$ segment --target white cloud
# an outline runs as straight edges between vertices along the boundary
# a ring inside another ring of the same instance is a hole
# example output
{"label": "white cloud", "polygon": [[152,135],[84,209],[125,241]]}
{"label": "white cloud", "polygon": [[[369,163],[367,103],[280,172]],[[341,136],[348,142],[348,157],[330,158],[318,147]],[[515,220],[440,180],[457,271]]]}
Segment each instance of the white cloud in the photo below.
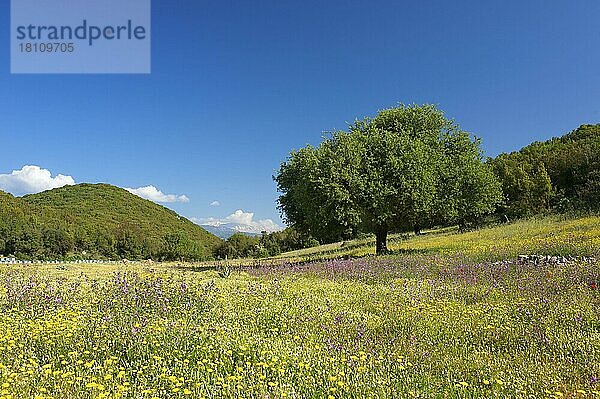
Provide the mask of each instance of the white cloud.
{"label": "white cloud", "polygon": [[189,202],[189,198],[185,195],[165,194],[154,186],[151,185],[137,188],[124,188],[131,193],[154,202],[161,203],[171,203],[178,202],[185,203]]}
{"label": "white cloud", "polygon": [[270,232],[282,230],[282,227],[277,224],[270,219],[254,220],[254,212],[245,212],[242,210],[236,210],[233,214],[221,219],[211,218],[198,219],[193,217],[191,220],[201,225],[207,225],[216,227],[220,226],[224,226],[240,232],[253,233],[260,233],[264,231]]}
{"label": "white cloud", "polygon": [[50,171],[34,165],[25,165],[19,170],[14,170],[9,174],[0,174],[0,190],[5,191],[17,196],[28,194],[36,193],[68,185],[75,185],[73,177],[60,174],[53,177]]}
{"label": "white cloud", "polygon": [[254,213],[252,212],[245,212],[241,210],[236,210],[234,213],[228,216],[224,219],[226,222],[239,224],[248,225],[252,224],[253,222]]}
{"label": "white cloud", "polygon": [[210,203],[211,208],[212,207],[219,207],[221,205],[219,201],[216,200]]}
{"label": "white cloud", "polygon": [[[14,170],[9,174],[0,174],[0,190],[5,191],[17,196],[36,193],[68,185],[75,185],[75,180],[71,176],[59,174],[54,177],[49,170],[33,165],[25,165],[19,170]],[[180,202],[185,203],[189,202],[189,198],[184,195],[165,194],[154,186],[150,185],[145,187],[133,188],[124,188],[128,191],[143,198],[160,203],[167,203]]]}

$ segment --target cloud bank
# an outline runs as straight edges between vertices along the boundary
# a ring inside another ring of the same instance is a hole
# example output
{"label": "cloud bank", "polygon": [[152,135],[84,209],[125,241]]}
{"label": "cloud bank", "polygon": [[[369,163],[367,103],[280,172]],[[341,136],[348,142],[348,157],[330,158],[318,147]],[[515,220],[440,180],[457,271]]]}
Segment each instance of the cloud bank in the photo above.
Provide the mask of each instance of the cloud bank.
{"label": "cloud bank", "polygon": [[185,195],[165,194],[154,186],[152,185],[147,186],[136,188],[124,188],[129,192],[138,196],[149,200],[158,203],[173,203],[177,202],[182,203],[189,203],[189,198]]}
{"label": "cloud bank", "polygon": [[217,207],[221,205],[219,201],[216,200],[210,203],[211,208],[212,207]]}
{"label": "cloud bank", "polygon": [[36,193],[52,189],[75,184],[75,180],[70,176],[59,174],[53,177],[50,171],[34,165],[25,165],[19,170],[14,170],[9,174],[0,174],[0,190],[10,193],[17,196]]}
{"label": "cloud bank", "polygon": [[263,231],[272,232],[281,230],[283,228],[270,219],[254,220],[254,212],[245,212],[242,210],[236,210],[233,214],[221,219],[212,218],[198,219],[191,219],[199,224],[213,226],[215,227],[224,226],[240,232],[251,233],[255,233],[259,234]]}

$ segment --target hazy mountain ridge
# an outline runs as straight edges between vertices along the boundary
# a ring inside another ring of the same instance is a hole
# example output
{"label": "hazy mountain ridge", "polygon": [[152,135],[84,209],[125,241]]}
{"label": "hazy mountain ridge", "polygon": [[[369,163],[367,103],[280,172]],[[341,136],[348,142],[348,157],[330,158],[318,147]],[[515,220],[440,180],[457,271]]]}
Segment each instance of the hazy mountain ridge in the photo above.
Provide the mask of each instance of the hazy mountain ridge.
{"label": "hazy mountain ridge", "polygon": [[260,233],[248,231],[248,226],[240,225],[231,223],[233,224],[222,224],[217,226],[208,224],[200,224],[200,226],[209,232],[223,239],[227,239],[236,233],[241,233],[250,236],[260,236]]}

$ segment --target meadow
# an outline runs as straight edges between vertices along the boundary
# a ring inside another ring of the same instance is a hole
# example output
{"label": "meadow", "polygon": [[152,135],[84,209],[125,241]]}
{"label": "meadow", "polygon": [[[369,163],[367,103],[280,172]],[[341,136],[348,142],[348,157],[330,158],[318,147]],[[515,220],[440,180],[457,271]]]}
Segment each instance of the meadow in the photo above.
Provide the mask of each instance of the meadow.
{"label": "meadow", "polygon": [[[493,260],[515,257],[521,254],[530,254],[588,256],[598,253],[600,246],[600,218],[596,216],[574,217],[556,215],[544,217],[533,218],[471,231],[458,235],[457,227],[444,228],[431,230],[424,230],[422,235],[416,236],[412,234],[391,234],[387,244],[391,251],[397,253],[424,253],[450,255],[459,253],[467,255],[471,258]],[[375,254],[375,241],[373,237],[357,240],[329,244],[286,253],[272,258],[299,261],[346,257],[361,257]]]}
{"label": "meadow", "polygon": [[[249,267],[202,264],[160,264],[35,266],[3,267],[0,272],[0,399],[22,398],[428,398],[600,398],[600,254],[600,217],[566,219],[553,217],[526,221],[460,234],[448,229],[415,237],[397,236],[392,238],[393,255],[377,257],[369,255],[370,240],[335,244],[290,254]],[[522,254],[550,255],[555,258],[518,258]]]}

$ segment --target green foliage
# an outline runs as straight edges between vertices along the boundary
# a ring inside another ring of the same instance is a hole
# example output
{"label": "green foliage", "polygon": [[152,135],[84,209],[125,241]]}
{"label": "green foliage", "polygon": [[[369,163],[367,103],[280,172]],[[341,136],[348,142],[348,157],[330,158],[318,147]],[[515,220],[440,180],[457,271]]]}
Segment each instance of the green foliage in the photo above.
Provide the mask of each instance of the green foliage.
{"label": "green foliage", "polygon": [[502,190],[500,182],[495,177],[491,167],[483,162],[483,154],[480,148],[480,139],[475,139],[474,143],[468,133],[459,131],[454,134],[445,136],[445,150],[444,165],[441,171],[442,175],[439,198],[439,215],[438,219],[443,221],[447,224],[457,224],[462,228],[477,224],[484,215],[492,213],[502,201]]}
{"label": "green foliage", "polygon": [[119,258],[124,259],[142,259],[142,244],[141,233],[134,228],[129,226],[125,226],[118,229],[116,235],[115,249]]}
{"label": "green foliage", "polygon": [[261,252],[265,256],[275,256],[285,252],[318,246],[319,242],[312,237],[302,234],[294,228],[289,227],[281,231],[277,231],[268,234],[264,231],[259,241]]}
{"label": "green foliage", "polygon": [[257,257],[259,254],[259,238],[246,235],[242,233],[235,233],[224,242],[219,245],[215,251],[215,255],[219,258],[224,259],[231,259],[240,258]]}
{"label": "green foliage", "polygon": [[222,259],[251,258],[259,258],[279,255],[284,252],[306,248],[319,245],[319,242],[313,238],[302,234],[293,228],[288,228],[284,230],[270,233],[263,232],[260,237],[247,235],[242,233],[236,233],[219,245],[215,251],[215,257]]}
{"label": "green foliage", "polygon": [[600,124],[595,125],[583,125],[569,134],[543,142],[533,143],[517,152],[502,154],[491,162],[494,171],[501,181],[505,197],[505,205],[502,210],[507,214],[518,217],[542,212],[553,208],[560,211],[576,209],[597,210],[600,204]]}
{"label": "green foliage", "polygon": [[42,230],[42,245],[48,256],[55,254],[59,255],[60,257],[64,257],[72,248],[73,240],[65,230],[60,229],[51,227],[47,227]]}
{"label": "green foliage", "polygon": [[331,242],[354,237],[361,232],[375,232],[377,239],[377,252],[386,252],[387,231],[408,229],[418,225],[423,226],[438,222],[474,222],[483,215],[494,210],[500,199],[499,186],[490,170],[482,161],[479,141],[474,141],[453,122],[445,118],[442,112],[432,105],[411,105],[382,111],[375,118],[358,121],[350,126],[349,132],[335,132],[317,147],[308,146],[292,153],[274,178],[280,191],[279,206],[287,222],[303,233],[316,237],[320,242]]}
{"label": "green foliage", "polygon": [[166,260],[201,260],[210,258],[213,250],[221,240],[171,210],[116,187],[104,184],[82,184],[74,186],[69,186],[19,198],[0,191],[0,253],[11,254],[31,259],[100,257],[110,259],[124,258],[133,260],[151,258]]}
{"label": "green foliage", "polygon": [[328,158],[329,149],[325,145],[318,148],[308,146],[292,153],[286,162],[282,164],[276,179],[279,190],[285,193],[279,197],[279,207],[283,212],[289,224],[293,225],[297,230],[313,236],[323,242],[336,241],[352,234],[360,217],[353,211],[349,196],[343,182],[336,182],[337,175],[331,175],[336,169],[330,164],[340,158]]}
{"label": "green foliage", "polygon": [[183,232],[172,232],[174,233],[169,233],[163,236],[161,255],[161,260],[173,260],[177,259],[183,261],[202,259],[206,259],[207,255],[203,247],[199,245],[194,241],[189,239],[189,237]]}
{"label": "green foliage", "polygon": [[550,202],[554,194],[550,178],[543,163],[539,161],[534,161],[519,153],[502,154],[491,162],[495,173],[502,183],[502,188],[505,198],[505,204],[499,209],[504,213],[512,217],[521,217],[543,212],[549,210]]}
{"label": "green foliage", "polygon": [[584,184],[580,185],[577,189],[577,196],[581,203],[587,205],[588,207],[597,209],[597,208],[600,203],[600,170],[590,171],[587,176],[587,180]]}

